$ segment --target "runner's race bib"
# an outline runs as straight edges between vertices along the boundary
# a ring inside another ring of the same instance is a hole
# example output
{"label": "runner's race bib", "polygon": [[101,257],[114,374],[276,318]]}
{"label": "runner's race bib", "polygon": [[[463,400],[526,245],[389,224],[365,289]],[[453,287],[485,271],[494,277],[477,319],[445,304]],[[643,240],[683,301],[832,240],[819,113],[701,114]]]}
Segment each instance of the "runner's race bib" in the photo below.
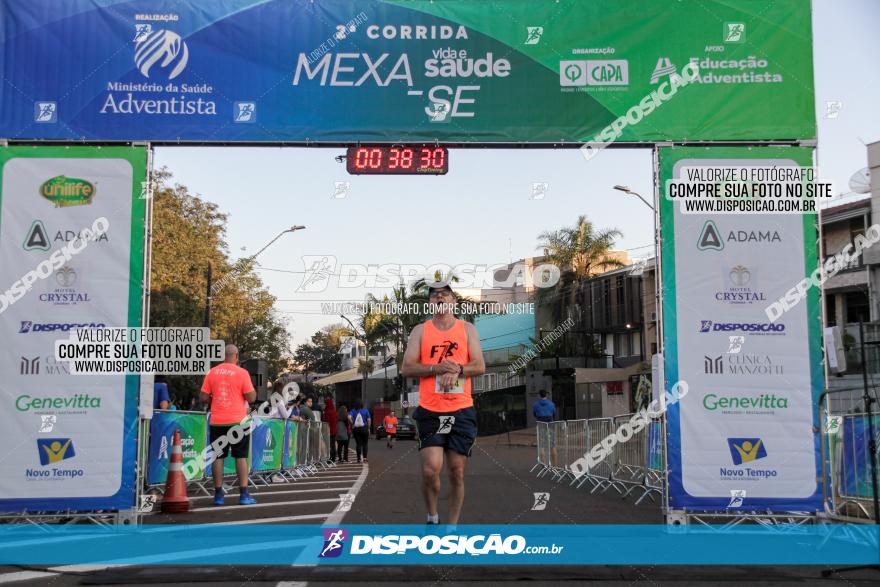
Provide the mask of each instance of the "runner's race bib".
{"label": "runner's race bib", "polygon": [[454,385],[449,389],[444,391],[441,386],[439,376],[435,376],[435,392],[443,394],[457,394],[464,393],[464,381],[462,377],[457,378]]}

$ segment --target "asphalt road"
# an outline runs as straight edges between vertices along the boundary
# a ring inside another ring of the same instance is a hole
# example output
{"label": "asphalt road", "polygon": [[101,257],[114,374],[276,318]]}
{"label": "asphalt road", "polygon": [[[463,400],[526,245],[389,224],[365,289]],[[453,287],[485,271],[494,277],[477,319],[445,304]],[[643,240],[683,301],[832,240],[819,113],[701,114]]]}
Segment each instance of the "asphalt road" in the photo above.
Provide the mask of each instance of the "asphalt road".
{"label": "asphalt road", "polygon": [[[68,566],[46,568],[0,567],[0,584],[55,585],[140,585],[198,583],[209,585],[288,585],[357,583],[361,585],[491,585],[523,580],[538,585],[578,584],[592,580],[614,585],[674,585],[687,584],[738,585],[827,583],[876,584],[880,574],[871,570],[820,577],[823,567],[669,567],[648,566],[432,567],[224,566],[220,560],[217,565],[136,567]],[[347,464],[324,471],[312,477],[256,489],[257,506],[238,506],[235,492],[227,496],[228,505],[214,508],[209,497],[191,493],[193,510],[188,515],[147,515],[146,524],[164,523],[365,524],[423,523],[424,509],[419,491],[419,458],[414,441],[400,441],[393,450],[372,439],[369,465]],[[529,474],[535,455],[533,447],[506,446],[503,438],[479,441],[468,464],[462,524],[662,523],[659,506],[647,500],[637,507],[632,497],[624,500],[614,491],[596,495]],[[533,510],[535,493],[550,493],[544,510]],[[349,511],[340,511],[341,494],[355,495]],[[441,497],[441,523],[446,511],[445,497]]]}

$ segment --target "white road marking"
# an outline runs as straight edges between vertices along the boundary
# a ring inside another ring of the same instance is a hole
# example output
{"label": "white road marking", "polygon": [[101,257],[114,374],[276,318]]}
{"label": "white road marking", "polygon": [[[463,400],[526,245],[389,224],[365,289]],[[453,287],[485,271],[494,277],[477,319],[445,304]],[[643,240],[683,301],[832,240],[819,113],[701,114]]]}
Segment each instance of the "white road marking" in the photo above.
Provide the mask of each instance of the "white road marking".
{"label": "white road marking", "polygon": [[[355,503],[356,501],[356,497],[366,480],[369,470],[368,464],[364,464],[360,475],[357,480],[352,486],[348,493],[355,496]],[[326,520],[325,525],[335,526],[340,524],[346,513],[345,511],[334,511]]]}
{"label": "white road marking", "polygon": [[208,511],[220,512],[244,508],[253,509],[263,507],[268,507],[305,504],[320,503],[339,502],[338,498],[333,499],[321,499],[305,500],[289,501],[273,502],[259,503],[248,505],[235,505],[213,506],[191,509],[189,513]]}
{"label": "white road marking", "polygon": [[56,576],[56,573],[29,571],[24,571],[20,572],[16,572],[0,575],[0,584],[11,583],[39,579],[43,579]]}
{"label": "white road marking", "polygon": [[[251,495],[258,497],[266,497],[278,495],[297,493],[305,493],[322,492],[339,491],[347,489],[349,486],[344,486],[340,487],[333,487],[313,489],[296,489],[276,491],[251,492]],[[213,499],[213,496],[199,496],[189,498],[190,501],[201,500],[209,500]],[[239,493],[226,493],[225,497],[237,497]]]}
{"label": "white road marking", "polygon": [[203,524],[206,525],[234,525],[255,524],[259,524],[294,521],[307,520],[315,520],[327,518],[332,512],[324,514],[309,514],[288,516],[271,518],[262,518],[251,520],[246,520]]}

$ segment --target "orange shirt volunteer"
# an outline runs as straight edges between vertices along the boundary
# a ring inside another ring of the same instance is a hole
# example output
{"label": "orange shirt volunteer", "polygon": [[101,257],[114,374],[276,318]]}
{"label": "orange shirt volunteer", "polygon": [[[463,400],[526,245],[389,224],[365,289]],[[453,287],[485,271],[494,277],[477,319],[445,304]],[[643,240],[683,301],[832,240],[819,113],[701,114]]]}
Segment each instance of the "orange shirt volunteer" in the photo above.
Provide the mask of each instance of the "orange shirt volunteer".
{"label": "orange shirt volunteer", "polygon": [[211,396],[210,410],[211,414],[210,425],[230,425],[238,423],[247,416],[248,404],[244,394],[254,391],[248,371],[231,363],[223,363],[212,368],[206,376],[201,391]]}

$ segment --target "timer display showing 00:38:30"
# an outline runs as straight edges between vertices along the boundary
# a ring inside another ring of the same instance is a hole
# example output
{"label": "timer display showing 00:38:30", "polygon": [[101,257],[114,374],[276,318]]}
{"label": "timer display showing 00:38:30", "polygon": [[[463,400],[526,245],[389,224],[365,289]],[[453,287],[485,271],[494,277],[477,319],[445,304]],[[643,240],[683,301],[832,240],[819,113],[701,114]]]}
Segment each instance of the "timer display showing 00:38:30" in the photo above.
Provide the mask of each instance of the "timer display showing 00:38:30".
{"label": "timer display showing 00:38:30", "polygon": [[405,174],[442,175],[448,173],[448,151],[447,147],[431,146],[360,146],[347,148],[347,171],[351,174]]}

